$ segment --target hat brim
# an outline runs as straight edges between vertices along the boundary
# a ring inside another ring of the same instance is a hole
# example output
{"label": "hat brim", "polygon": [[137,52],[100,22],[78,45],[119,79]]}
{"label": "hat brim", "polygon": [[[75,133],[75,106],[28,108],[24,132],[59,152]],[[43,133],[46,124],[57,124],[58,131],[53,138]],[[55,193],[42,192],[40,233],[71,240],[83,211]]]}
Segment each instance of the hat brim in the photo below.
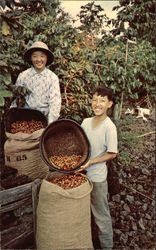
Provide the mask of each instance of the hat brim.
{"label": "hat brim", "polygon": [[31,57],[32,53],[36,51],[40,51],[44,52],[47,56],[47,65],[50,65],[52,63],[53,59],[53,53],[49,50],[45,50],[47,49],[36,47],[38,48],[31,48],[25,52],[24,56],[24,60],[28,62],[30,64],[32,64]]}

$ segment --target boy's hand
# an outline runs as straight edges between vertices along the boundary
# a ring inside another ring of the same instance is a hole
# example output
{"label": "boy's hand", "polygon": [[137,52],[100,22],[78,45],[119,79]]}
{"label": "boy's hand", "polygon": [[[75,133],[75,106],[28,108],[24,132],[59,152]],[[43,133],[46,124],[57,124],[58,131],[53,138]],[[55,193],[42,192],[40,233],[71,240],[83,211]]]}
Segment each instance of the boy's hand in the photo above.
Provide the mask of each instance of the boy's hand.
{"label": "boy's hand", "polygon": [[88,162],[86,164],[81,166],[79,170],[76,171],[76,173],[82,172],[82,171],[86,170],[87,166],[88,168],[90,164],[88,160]]}
{"label": "boy's hand", "polygon": [[81,166],[80,169],[77,170],[76,173],[79,173],[85,170],[84,166]]}

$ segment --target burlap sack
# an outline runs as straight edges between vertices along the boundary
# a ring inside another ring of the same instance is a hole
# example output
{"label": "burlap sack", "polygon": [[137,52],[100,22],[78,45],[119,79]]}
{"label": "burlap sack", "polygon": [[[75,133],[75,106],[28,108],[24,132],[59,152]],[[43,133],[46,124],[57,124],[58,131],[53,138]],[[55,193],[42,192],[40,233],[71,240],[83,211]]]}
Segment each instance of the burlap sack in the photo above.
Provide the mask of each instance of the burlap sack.
{"label": "burlap sack", "polygon": [[38,250],[49,250],[74,249],[72,250],[81,249],[93,249],[91,234],[90,195],[92,188],[92,184],[88,181],[80,186],[76,188],[70,189],[65,190],[57,185],[51,183],[46,180],[43,180],[40,191],[39,196],[39,201],[37,209],[37,223],[36,244]]}
{"label": "burlap sack", "polygon": [[41,178],[42,179],[46,177],[49,170],[48,166],[45,164],[41,158],[40,153],[39,147],[40,137],[43,131],[43,129],[41,129],[36,131],[31,134],[28,134],[20,132],[14,134],[6,132],[6,135],[7,139],[4,145],[5,163],[5,165],[12,167],[17,169],[19,175],[26,175],[30,177],[33,180],[37,178]]}

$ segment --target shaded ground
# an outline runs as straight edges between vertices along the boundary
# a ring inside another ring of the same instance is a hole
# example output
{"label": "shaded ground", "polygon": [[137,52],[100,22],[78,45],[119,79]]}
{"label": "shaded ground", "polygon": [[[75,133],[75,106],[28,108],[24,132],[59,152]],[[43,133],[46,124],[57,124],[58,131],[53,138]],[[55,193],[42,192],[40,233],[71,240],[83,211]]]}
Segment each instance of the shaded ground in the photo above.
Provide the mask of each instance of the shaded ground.
{"label": "shaded ground", "polygon": [[[154,150],[155,146],[155,134],[152,132],[155,130],[154,121],[154,117],[152,117],[146,122],[141,119],[136,119],[135,116],[128,115],[123,117],[122,122],[122,126],[120,126],[119,132],[122,137],[125,137],[125,141],[120,145],[120,150],[123,158],[119,157],[117,161],[114,165],[115,172],[118,176],[114,178],[111,185],[113,189],[110,192],[110,196],[109,201],[113,224],[114,234],[114,249],[118,250],[122,249],[127,250],[135,249],[146,250],[155,250],[154,238],[155,218],[154,219],[155,197],[155,173],[154,169],[155,161],[155,154]],[[18,176],[16,172],[9,169],[7,169],[3,176],[1,183],[4,188],[9,188],[29,182],[29,178],[25,176]],[[25,246],[23,249],[33,248],[33,246]],[[98,249],[98,244],[95,242],[96,249]],[[120,188],[119,190],[118,184],[120,184]]]}
{"label": "shaded ground", "polygon": [[[155,169],[155,154],[154,150],[155,144],[155,133],[149,133],[155,131],[154,122],[154,117],[150,117],[152,118],[146,122],[141,119],[137,119],[133,116],[132,123],[128,125],[128,129],[130,133],[133,132],[136,136],[137,140],[137,143],[134,147],[126,144],[121,146],[121,150],[123,151],[128,149],[130,159],[129,163],[124,165],[121,161],[117,161],[120,166],[119,176],[120,186],[120,193],[113,196],[110,202],[111,214],[113,219],[114,237],[114,249],[127,249],[125,250],[133,249],[137,249],[146,250],[155,249],[154,237],[155,235],[155,220],[154,216],[155,206]],[[127,125],[125,125],[125,130],[127,130]],[[139,134],[142,137],[138,137]],[[124,127],[122,129],[124,132]]]}

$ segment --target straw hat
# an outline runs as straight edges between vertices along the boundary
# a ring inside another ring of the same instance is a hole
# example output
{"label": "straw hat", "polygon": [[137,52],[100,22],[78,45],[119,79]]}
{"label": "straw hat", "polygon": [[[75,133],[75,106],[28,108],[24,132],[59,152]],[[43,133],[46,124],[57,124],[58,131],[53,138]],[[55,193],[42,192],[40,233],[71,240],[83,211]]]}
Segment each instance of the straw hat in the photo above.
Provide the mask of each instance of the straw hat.
{"label": "straw hat", "polygon": [[40,50],[38,51],[43,51],[47,56],[47,65],[51,64],[53,60],[53,56],[52,52],[51,52],[46,44],[41,41],[37,41],[33,43],[29,49],[25,52],[24,57],[25,61],[26,61],[31,64],[32,64],[31,59],[31,54],[35,51]]}

